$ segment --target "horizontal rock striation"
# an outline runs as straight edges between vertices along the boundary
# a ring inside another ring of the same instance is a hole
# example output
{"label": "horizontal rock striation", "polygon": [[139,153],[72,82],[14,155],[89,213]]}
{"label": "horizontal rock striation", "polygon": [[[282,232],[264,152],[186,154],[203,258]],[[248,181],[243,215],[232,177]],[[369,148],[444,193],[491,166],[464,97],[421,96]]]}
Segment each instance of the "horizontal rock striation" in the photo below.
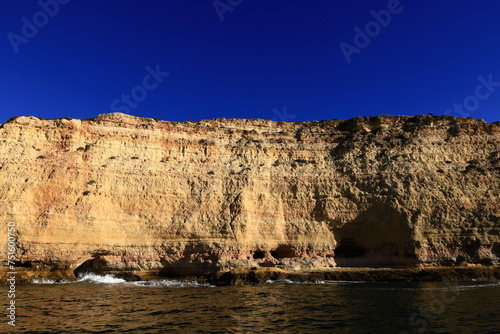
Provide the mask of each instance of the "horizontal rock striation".
{"label": "horizontal rock striation", "polygon": [[[60,271],[78,275],[88,271],[115,271],[156,272],[162,275],[197,275],[230,270],[238,267],[323,268],[338,266],[376,266],[425,264],[496,263],[500,255],[500,124],[475,119],[446,116],[394,116],[360,117],[345,121],[277,122],[258,119],[218,119],[178,123],[111,113],[88,120],[65,119],[45,120],[34,117],[18,117],[2,125],[0,131],[0,221],[16,223],[16,266],[30,272]],[[0,244],[2,258],[7,254],[7,242]]]}

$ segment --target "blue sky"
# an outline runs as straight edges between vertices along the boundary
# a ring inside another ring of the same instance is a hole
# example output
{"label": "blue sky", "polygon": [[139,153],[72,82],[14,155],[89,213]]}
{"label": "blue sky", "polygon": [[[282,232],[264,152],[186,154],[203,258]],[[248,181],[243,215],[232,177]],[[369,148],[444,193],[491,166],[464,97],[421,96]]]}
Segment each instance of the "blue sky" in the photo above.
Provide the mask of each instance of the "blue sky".
{"label": "blue sky", "polygon": [[86,118],[114,111],[172,121],[198,120],[219,117],[259,118],[292,121],[339,119],[383,114],[410,115],[434,113],[482,118],[489,122],[500,121],[500,2],[496,0],[470,1],[392,0],[388,1],[318,0],[215,0],[200,1],[188,0],[143,1],[109,0],[54,0],[24,1],[8,1],[2,5],[0,25],[3,36],[0,46],[0,123],[15,115],[31,115],[49,118],[61,117]]}

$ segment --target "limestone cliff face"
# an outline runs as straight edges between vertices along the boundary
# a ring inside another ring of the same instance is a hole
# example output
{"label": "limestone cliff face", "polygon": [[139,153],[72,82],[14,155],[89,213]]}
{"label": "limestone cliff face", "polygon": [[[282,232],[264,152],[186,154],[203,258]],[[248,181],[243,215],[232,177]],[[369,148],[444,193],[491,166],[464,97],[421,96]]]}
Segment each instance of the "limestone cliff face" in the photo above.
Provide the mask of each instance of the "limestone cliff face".
{"label": "limestone cliff face", "polygon": [[[17,229],[19,264],[36,269],[76,269],[155,270],[165,273],[200,273],[243,266],[350,266],[483,261],[497,261],[500,254],[500,124],[469,118],[455,118],[448,116],[384,116],[315,122],[288,123],[254,119],[216,119],[198,122],[175,123],[112,113],[90,120],[43,120],[33,117],[20,117],[3,125],[0,131],[0,216],[2,222],[14,221]],[[0,253],[6,254],[6,244],[0,243]]]}

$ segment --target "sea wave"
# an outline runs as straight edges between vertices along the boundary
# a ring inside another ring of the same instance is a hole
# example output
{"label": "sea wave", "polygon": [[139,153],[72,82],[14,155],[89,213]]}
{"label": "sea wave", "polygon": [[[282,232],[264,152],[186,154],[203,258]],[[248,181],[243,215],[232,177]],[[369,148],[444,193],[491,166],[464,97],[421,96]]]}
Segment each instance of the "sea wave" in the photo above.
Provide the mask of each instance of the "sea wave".
{"label": "sea wave", "polygon": [[201,283],[194,281],[189,281],[167,280],[152,280],[150,281],[144,281],[130,282],[130,283],[138,286],[151,287],[214,287],[216,286],[206,283]]}
{"label": "sea wave", "polygon": [[47,279],[43,278],[39,279],[34,279],[30,282],[33,284],[42,284],[46,285],[55,284],[82,283],[107,284],[123,284],[147,287],[170,287],[174,288],[195,287],[214,287],[216,286],[206,283],[202,283],[194,281],[168,280],[159,280],[141,281],[129,282],[121,278],[117,278],[111,274],[103,275],[99,275],[88,273],[77,280],[73,281],[63,281]]}
{"label": "sea wave", "polygon": [[106,275],[102,276],[89,273],[85,275],[77,280],[72,281],[47,279],[43,278],[39,279],[34,279],[30,282],[33,284],[41,284],[45,285],[58,284],[66,284],[83,282],[96,283],[111,284],[122,283],[126,281],[124,279],[116,278],[112,275]]}
{"label": "sea wave", "polygon": [[47,279],[42,278],[40,279],[34,279],[32,280],[32,284],[59,284],[66,283],[66,281],[58,281]]}
{"label": "sea wave", "polygon": [[288,279],[280,279],[276,280],[269,280],[265,281],[265,284],[273,284],[277,283],[288,284],[325,284],[325,282],[323,281],[308,282],[306,281],[295,281]]}
{"label": "sea wave", "polygon": [[86,274],[77,281],[80,282],[88,282],[92,283],[111,284],[123,283],[127,281],[126,280],[119,278],[117,278],[112,275],[108,274],[103,276],[90,273],[89,273],[87,274]]}

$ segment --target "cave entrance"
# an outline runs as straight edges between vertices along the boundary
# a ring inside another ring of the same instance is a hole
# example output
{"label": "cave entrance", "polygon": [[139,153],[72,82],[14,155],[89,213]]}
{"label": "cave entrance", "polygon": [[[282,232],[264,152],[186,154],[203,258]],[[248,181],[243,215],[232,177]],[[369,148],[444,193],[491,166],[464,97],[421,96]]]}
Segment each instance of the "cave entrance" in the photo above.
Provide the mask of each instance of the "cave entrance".
{"label": "cave entrance", "polygon": [[493,254],[497,256],[498,257],[500,257],[500,243],[494,243],[493,248],[492,246],[492,250]]}
{"label": "cave entrance", "polygon": [[295,253],[292,247],[287,245],[280,245],[275,249],[270,252],[270,253],[274,258],[280,260],[280,259],[289,258],[293,258],[295,255]]}
{"label": "cave entrance", "polygon": [[361,258],[366,254],[367,250],[359,245],[355,238],[342,238],[339,244],[335,250],[335,254],[334,258],[338,266],[355,266],[357,261],[354,259]]}
{"label": "cave entrance", "polygon": [[258,250],[253,253],[253,259],[264,259],[265,257],[265,253],[262,251]]}
{"label": "cave entrance", "polygon": [[106,268],[106,262],[104,259],[97,257],[99,258],[95,258],[89,259],[84,262],[74,270],[74,274],[76,278],[81,278],[87,274],[91,273],[96,274],[102,274],[102,273]]}

